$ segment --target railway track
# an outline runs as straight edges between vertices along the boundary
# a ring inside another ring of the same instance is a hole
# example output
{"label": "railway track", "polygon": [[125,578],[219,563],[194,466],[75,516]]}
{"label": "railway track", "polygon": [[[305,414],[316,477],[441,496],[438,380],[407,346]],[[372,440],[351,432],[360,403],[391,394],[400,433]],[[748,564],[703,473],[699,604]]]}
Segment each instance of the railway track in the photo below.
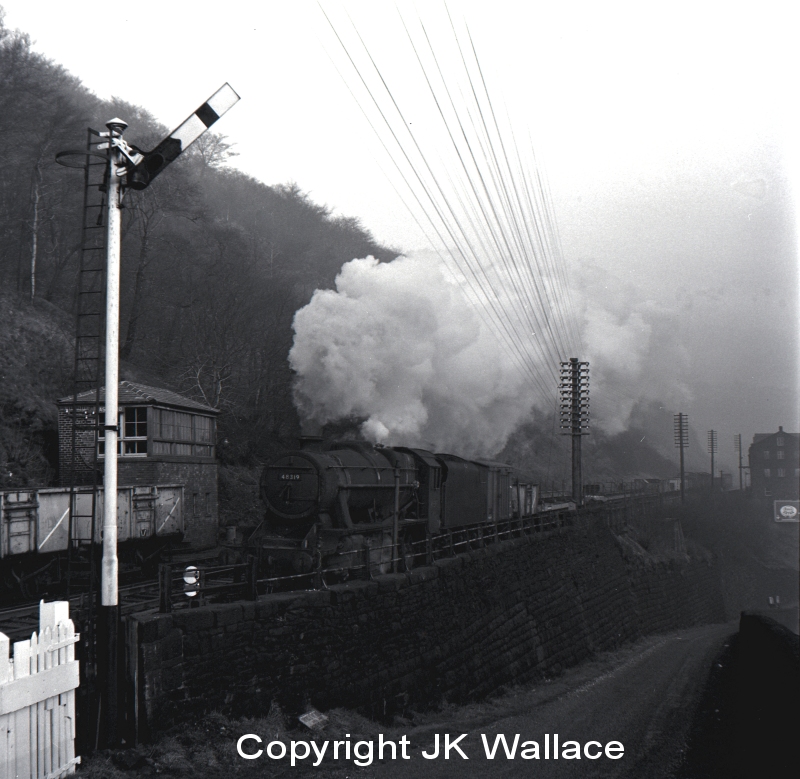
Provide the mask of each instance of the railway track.
{"label": "railway track", "polygon": [[[207,590],[210,599],[236,597],[244,583],[244,565],[208,567],[207,563],[218,555],[218,549],[201,555],[178,555],[172,560],[169,590],[170,608],[190,607],[193,597],[184,597],[187,589],[183,584],[183,570],[187,564],[201,566],[203,575],[198,594],[205,600]],[[557,504],[537,515],[537,533],[567,526],[581,516],[600,516],[610,528],[622,527],[626,522],[631,500],[621,500],[578,510],[566,509],[565,504]],[[164,581],[150,580],[127,584],[119,588],[120,617],[162,607]],[[13,640],[24,640],[38,629],[39,600],[0,609],[0,631]],[[313,573],[264,579],[258,579],[254,586],[261,592],[287,589],[315,587]],[[87,592],[69,597],[70,611],[77,624],[84,623],[89,613],[90,600]],[[470,534],[471,528],[464,528],[449,539],[450,555],[475,547],[476,539]],[[325,575],[336,575],[340,569],[319,571],[317,586],[326,587]],[[511,537],[522,532],[522,527],[510,526],[500,537]],[[358,578],[359,572],[351,569],[351,574]],[[663,503],[668,505],[674,502],[664,498]],[[477,543],[482,546],[485,540],[482,536]]]}

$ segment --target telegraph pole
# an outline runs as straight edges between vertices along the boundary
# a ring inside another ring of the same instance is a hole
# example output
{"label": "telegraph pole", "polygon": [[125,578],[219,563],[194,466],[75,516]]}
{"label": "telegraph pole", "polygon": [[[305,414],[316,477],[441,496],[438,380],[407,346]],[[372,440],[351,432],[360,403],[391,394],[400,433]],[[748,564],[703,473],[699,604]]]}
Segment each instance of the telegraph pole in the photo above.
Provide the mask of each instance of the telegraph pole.
{"label": "telegraph pole", "polygon": [[561,407],[561,429],[565,431],[562,435],[572,435],[572,496],[577,508],[583,504],[581,461],[581,436],[588,435],[589,421],[589,362],[581,362],[576,358],[570,358],[569,362],[561,362],[561,379],[560,383]]}
{"label": "telegraph pole", "polygon": [[708,451],[711,456],[711,490],[713,496],[714,486],[714,456],[717,451],[717,431],[713,430],[708,430],[708,443],[707,445]]}
{"label": "telegraph pole", "polygon": [[680,487],[681,503],[685,503],[685,487],[684,464],[684,451],[688,446],[688,415],[680,413],[674,416],[674,441],[675,445],[680,451]]}
{"label": "telegraph pole", "polygon": [[741,434],[735,434],[734,439],[734,447],[738,454],[738,458],[739,462],[738,466],[739,470],[739,476],[740,492],[744,491],[743,490],[743,476],[742,455]]}

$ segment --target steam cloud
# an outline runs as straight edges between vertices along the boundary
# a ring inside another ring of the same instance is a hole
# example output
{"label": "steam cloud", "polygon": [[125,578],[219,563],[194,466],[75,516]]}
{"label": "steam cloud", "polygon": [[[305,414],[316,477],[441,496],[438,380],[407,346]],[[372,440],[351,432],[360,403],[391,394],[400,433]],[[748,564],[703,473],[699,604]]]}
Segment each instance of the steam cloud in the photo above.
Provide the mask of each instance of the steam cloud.
{"label": "steam cloud", "polygon": [[[294,398],[301,414],[322,424],[342,418],[362,418],[362,434],[373,442],[421,447],[468,456],[492,456],[502,449],[511,433],[535,411],[553,413],[552,400],[537,399],[527,378],[478,315],[461,288],[431,256],[404,256],[384,264],[371,257],[346,262],[336,280],[336,290],[316,290],[309,304],[294,315],[295,340],[288,359],[297,375]],[[654,337],[668,332],[668,320],[655,301],[635,301],[635,293],[598,268],[583,267],[580,292],[577,297],[584,344],[592,371],[592,423],[611,433],[624,430],[636,401],[648,396],[655,400],[686,392],[671,376],[654,375],[647,357]]]}
{"label": "steam cloud", "polygon": [[590,363],[591,380],[590,391],[592,426],[612,435],[626,430],[636,403],[658,401],[676,409],[690,400],[690,392],[683,378],[689,371],[690,357],[688,349],[676,337],[675,322],[679,312],[655,297],[655,293],[643,296],[642,285],[624,281],[617,275],[596,263],[584,260],[579,267],[580,290],[573,294],[579,306],[585,357]]}
{"label": "steam cloud", "polygon": [[296,402],[302,414],[321,423],[347,417],[366,417],[361,433],[375,442],[420,446],[472,456],[491,454],[500,450],[513,430],[532,410],[533,398],[519,370],[487,330],[454,281],[446,277],[441,266],[416,257],[400,257],[388,264],[369,257],[345,263],[336,281],[336,291],[317,290],[309,304],[294,316],[295,342],[288,358],[297,375]]}

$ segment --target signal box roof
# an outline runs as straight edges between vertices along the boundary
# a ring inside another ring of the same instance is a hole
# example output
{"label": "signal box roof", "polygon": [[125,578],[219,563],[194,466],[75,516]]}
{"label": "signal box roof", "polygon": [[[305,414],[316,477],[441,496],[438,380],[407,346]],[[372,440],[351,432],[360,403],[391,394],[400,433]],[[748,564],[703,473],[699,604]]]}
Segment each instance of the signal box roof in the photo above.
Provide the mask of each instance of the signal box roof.
{"label": "signal box roof", "polygon": [[[126,381],[120,381],[119,386],[118,402],[120,406],[129,405],[159,405],[204,412],[208,414],[218,414],[219,410],[185,397],[167,389],[148,386],[136,382]],[[95,403],[96,397],[96,390],[91,390],[78,394],[77,403],[82,405]],[[58,405],[73,405],[73,395],[57,400]],[[105,397],[104,387],[100,387],[100,403],[104,403]]]}

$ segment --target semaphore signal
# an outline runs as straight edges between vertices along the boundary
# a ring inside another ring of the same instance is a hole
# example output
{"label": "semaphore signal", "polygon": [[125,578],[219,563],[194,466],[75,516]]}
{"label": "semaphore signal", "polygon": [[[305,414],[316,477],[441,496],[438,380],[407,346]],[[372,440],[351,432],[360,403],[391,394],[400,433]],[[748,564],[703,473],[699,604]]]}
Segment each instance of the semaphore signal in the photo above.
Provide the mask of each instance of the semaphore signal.
{"label": "semaphore signal", "polygon": [[135,190],[141,190],[147,187],[155,177],[234,105],[240,99],[238,94],[226,83],[206,101],[176,129],[150,152],[142,152],[134,147],[130,147],[133,151],[133,155],[126,155],[127,171],[127,186]]}
{"label": "semaphore signal", "polygon": [[[84,168],[87,187],[90,158],[99,157],[104,160],[105,176],[102,188],[105,192],[105,202],[101,209],[107,216],[106,243],[105,379],[104,466],[104,496],[115,496],[117,492],[119,353],[119,338],[121,215],[122,198],[126,189],[142,190],[238,101],[240,96],[226,83],[151,151],[145,152],[127,143],[122,137],[129,124],[118,117],[106,122],[107,132],[88,131],[104,140],[92,149],[63,151],[56,154],[56,162],[66,166]],[[105,640],[105,685],[101,686],[103,697],[102,711],[107,723],[105,737],[108,744],[117,745],[117,676],[119,620],[117,533],[117,512],[107,506],[103,514],[100,601],[102,608],[98,612],[98,622],[104,623],[100,641]],[[76,164],[75,157],[83,157],[83,162]],[[98,730],[101,717],[98,710]]]}

